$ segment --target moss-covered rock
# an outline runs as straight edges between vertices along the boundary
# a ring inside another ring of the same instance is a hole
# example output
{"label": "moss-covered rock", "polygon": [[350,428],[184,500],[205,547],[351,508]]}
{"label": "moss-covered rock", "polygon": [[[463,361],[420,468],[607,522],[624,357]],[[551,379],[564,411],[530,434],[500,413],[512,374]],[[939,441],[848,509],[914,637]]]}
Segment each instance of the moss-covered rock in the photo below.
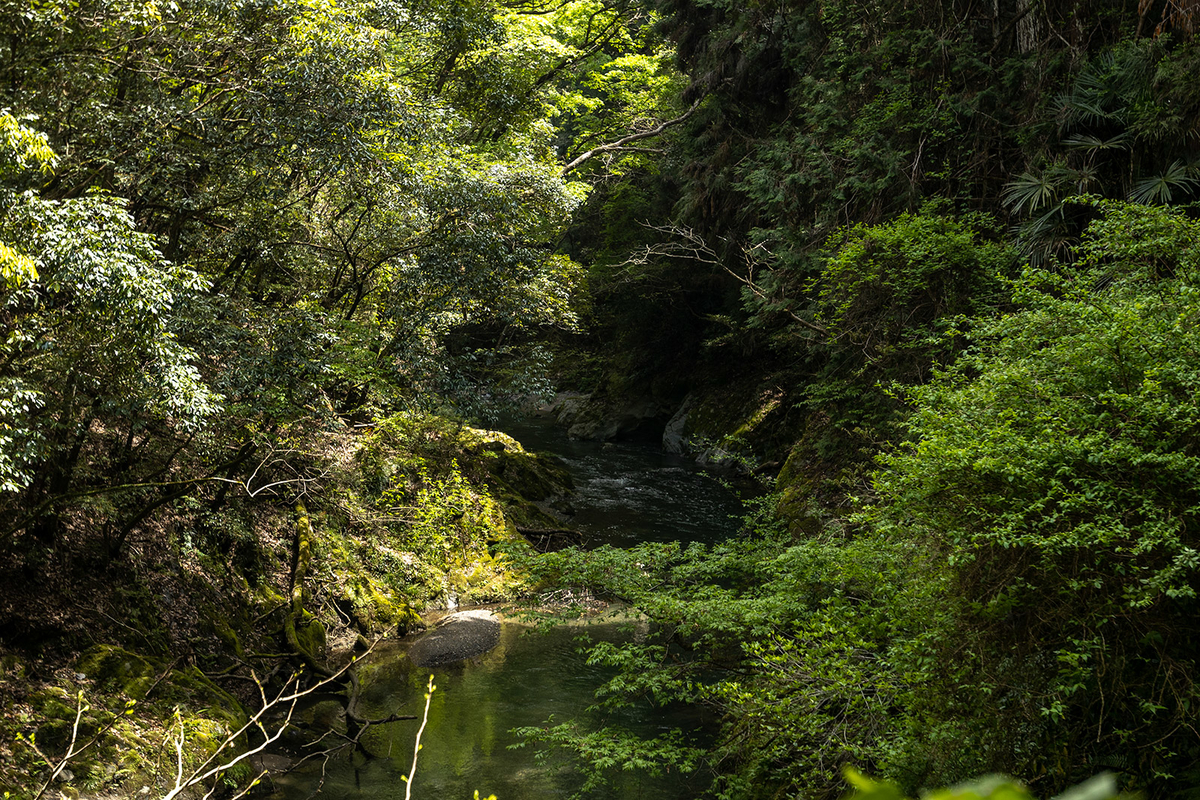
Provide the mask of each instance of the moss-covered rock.
{"label": "moss-covered rock", "polygon": [[663,443],[667,451],[690,457],[702,463],[746,474],[772,472],[781,464],[793,439],[796,425],[786,395],[772,383],[696,390],[686,398],[666,426]]}
{"label": "moss-covered rock", "polygon": [[205,622],[207,627],[221,642],[227,650],[231,652],[239,658],[244,660],[246,656],[245,650],[237,633],[227,620],[215,609],[210,609],[209,615]]}
{"label": "moss-covered rock", "polygon": [[[200,671],[246,680],[248,662],[269,671],[274,657],[294,661],[292,641],[319,667],[329,667],[326,650],[393,633],[403,635],[424,626],[420,609],[453,596],[462,604],[511,598],[524,584],[508,562],[491,554],[497,542],[522,542],[516,523],[546,528],[562,524],[537,506],[571,491],[570,476],[557,460],[527,452],[512,438],[434,417],[410,415],[365,433],[338,431],[307,455],[327,466],[329,479],[293,512],[272,503],[249,503],[230,496],[223,508],[210,500],[173,507],[162,522],[178,533],[175,549],[163,548],[164,560],[121,565],[120,580],[104,581],[103,609],[114,625],[88,632],[90,639],[115,643],[90,647],[76,662],[62,660],[37,673],[60,675],[60,686],[33,688],[20,696],[30,698],[0,739],[33,734],[65,753],[81,689],[95,711],[84,714],[88,732],[114,722],[104,741],[71,765],[79,787],[117,792],[164,784],[156,762],[168,734],[186,732],[185,762],[192,764],[210,755],[247,718],[236,699]],[[28,784],[44,770],[34,753],[21,751],[22,763],[0,764],[0,784],[17,774]],[[218,533],[252,536],[261,555],[250,567],[238,561]],[[0,653],[5,680],[22,666],[11,654]],[[179,641],[188,641],[188,662],[174,660]]]}
{"label": "moss-covered rock", "polygon": [[79,672],[96,682],[102,688],[116,690],[135,701],[143,699],[155,681],[156,676],[164,670],[162,664],[119,647],[108,645],[98,645],[85,653],[76,664]]}
{"label": "moss-covered rock", "polygon": [[845,505],[847,496],[856,492],[869,480],[867,475],[873,464],[868,447],[857,450],[849,448],[834,454],[826,452],[819,446],[830,424],[828,418],[818,413],[810,413],[796,442],[792,447],[775,481],[775,488],[779,498],[776,513],[787,525],[794,537],[807,537],[846,524],[840,509]]}
{"label": "moss-covered rock", "polygon": [[492,497],[500,504],[497,509],[503,517],[503,530],[498,528],[491,542],[515,538],[517,528],[552,528],[562,526],[563,515],[554,508],[575,492],[573,482],[565,464],[555,456],[526,451],[519,442],[504,433],[468,428],[464,430],[463,441],[465,451],[476,458],[484,469],[483,477]]}
{"label": "moss-covered rock", "polygon": [[104,644],[94,646],[82,655],[75,666],[81,675],[92,680],[100,691],[117,693],[124,697],[137,701],[145,700],[150,690],[154,691],[154,700],[172,704],[187,703],[197,708],[208,708],[232,722],[244,721],[245,713],[240,704],[232,695],[215,684],[194,665],[177,668],[174,661],[146,657],[117,646]]}
{"label": "moss-covered rock", "polygon": [[418,612],[411,607],[407,599],[399,595],[364,569],[354,573],[352,565],[344,563],[339,570],[341,592],[337,600],[339,608],[351,619],[358,633],[368,636],[374,636],[391,633],[403,635],[422,626],[423,622]]}
{"label": "moss-covered rock", "polygon": [[566,466],[561,460],[551,455],[527,452],[513,437],[498,432],[467,429],[476,442],[470,444],[469,452],[483,458],[486,469],[493,482],[503,485],[510,493],[530,501],[540,501],[571,493],[574,489],[573,482]]}
{"label": "moss-covered rock", "polygon": [[582,402],[575,411],[569,433],[572,438],[599,441],[627,440],[640,441],[655,441],[661,438],[665,426],[671,415],[674,404],[649,396],[624,395],[618,392],[611,394],[597,394]]}
{"label": "moss-covered rock", "polygon": [[779,497],[775,514],[784,521],[792,535],[799,538],[814,535],[821,530],[825,515],[816,500],[815,493],[819,484],[817,477],[808,471],[811,467],[804,448],[795,448],[789,456],[776,480],[776,487]]}

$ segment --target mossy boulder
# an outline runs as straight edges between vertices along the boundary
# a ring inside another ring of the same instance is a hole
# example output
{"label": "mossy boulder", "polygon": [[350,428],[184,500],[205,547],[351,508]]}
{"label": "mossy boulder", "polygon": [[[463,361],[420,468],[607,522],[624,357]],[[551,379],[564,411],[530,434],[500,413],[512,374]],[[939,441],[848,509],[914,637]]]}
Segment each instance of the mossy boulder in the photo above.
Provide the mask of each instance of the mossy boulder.
{"label": "mossy boulder", "polygon": [[103,688],[118,691],[131,699],[142,700],[154,683],[157,676],[163,672],[164,664],[112,645],[97,645],[85,653],[77,664],[78,670]]}
{"label": "mossy boulder", "polygon": [[397,634],[403,636],[413,632],[425,628],[425,623],[423,619],[416,609],[405,603],[400,608],[396,626]]}
{"label": "mossy boulder", "polygon": [[79,672],[94,681],[101,691],[118,693],[130,699],[139,701],[146,700],[149,692],[154,691],[153,700],[174,704],[185,703],[197,708],[208,708],[231,723],[241,724],[246,715],[240,704],[233,696],[216,685],[195,666],[172,668],[172,662],[147,657],[113,645],[97,645],[83,654],[76,665]]}
{"label": "mossy boulder", "polygon": [[205,625],[221,642],[225,649],[232,652],[239,658],[245,659],[246,654],[241,639],[229,621],[216,609],[210,609]]}
{"label": "mossy boulder", "polygon": [[338,600],[338,605],[350,618],[359,633],[370,636],[394,631],[401,636],[422,626],[423,622],[419,614],[409,604],[407,599],[399,596],[367,572],[346,573],[341,581],[342,593]]}
{"label": "mossy boulder", "polygon": [[503,555],[494,557],[484,553],[476,560],[460,567],[456,571],[457,585],[460,602],[474,604],[509,600],[516,596],[524,587],[523,581],[512,573]]}
{"label": "mossy boulder", "polygon": [[[516,527],[544,528],[561,526],[563,517],[553,507],[574,493],[574,485],[566,465],[555,456],[526,451],[518,441],[503,433],[467,428],[463,437],[465,451],[480,461],[486,471],[484,478],[495,500],[499,502],[504,516]],[[512,537],[516,531],[509,530],[502,535],[495,536],[495,541]]]}
{"label": "mossy boulder", "polygon": [[795,537],[801,538],[814,535],[821,530],[825,515],[816,499],[816,493],[820,485],[820,476],[811,471],[817,468],[808,457],[807,451],[801,447],[796,447],[789,456],[776,480],[776,488],[779,498],[776,508],[776,515],[785,522],[790,533]]}
{"label": "mossy boulder", "polygon": [[666,426],[663,441],[664,450],[695,459],[699,463],[747,474],[770,474],[779,469],[797,432],[798,417],[785,393],[772,382],[715,387],[695,391],[684,400]]}
{"label": "mossy boulder", "polygon": [[831,454],[821,449],[820,444],[829,425],[828,418],[813,412],[807,419],[803,432],[797,439],[775,481],[775,488],[779,498],[776,510],[777,516],[785,522],[792,535],[801,538],[844,525],[846,497],[858,491],[869,479],[869,472],[874,467],[868,450],[848,447],[837,453]]}
{"label": "mossy boulder", "polygon": [[[40,722],[36,735],[42,747],[48,747],[57,750],[65,750],[70,741],[77,711],[80,707],[81,700],[77,695],[60,686],[45,686],[32,693],[27,699]],[[80,736],[92,736],[105,720],[99,719],[94,711],[90,710],[84,700],[83,713],[80,718]]]}
{"label": "mossy boulder", "polygon": [[572,418],[572,423],[568,431],[571,438],[598,441],[654,441],[660,438],[675,405],[654,397],[627,395],[618,392],[611,394],[596,394],[581,403]]}
{"label": "mossy boulder", "polygon": [[487,472],[494,481],[501,482],[512,492],[528,500],[537,501],[572,492],[574,488],[569,471],[564,463],[555,456],[529,452],[514,438],[501,432],[467,428],[464,432],[464,450],[482,460]]}

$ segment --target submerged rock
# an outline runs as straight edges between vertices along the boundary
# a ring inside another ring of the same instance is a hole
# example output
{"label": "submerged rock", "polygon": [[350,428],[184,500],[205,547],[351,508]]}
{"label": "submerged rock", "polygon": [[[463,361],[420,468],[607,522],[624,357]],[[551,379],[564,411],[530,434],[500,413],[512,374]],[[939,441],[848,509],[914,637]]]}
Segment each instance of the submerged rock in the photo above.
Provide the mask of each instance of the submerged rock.
{"label": "submerged rock", "polygon": [[484,610],[471,610],[448,615],[438,622],[435,628],[429,631],[414,643],[409,650],[409,657],[416,666],[423,667],[438,666],[464,660],[488,652],[498,644],[500,639],[500,623],[492,612]]}

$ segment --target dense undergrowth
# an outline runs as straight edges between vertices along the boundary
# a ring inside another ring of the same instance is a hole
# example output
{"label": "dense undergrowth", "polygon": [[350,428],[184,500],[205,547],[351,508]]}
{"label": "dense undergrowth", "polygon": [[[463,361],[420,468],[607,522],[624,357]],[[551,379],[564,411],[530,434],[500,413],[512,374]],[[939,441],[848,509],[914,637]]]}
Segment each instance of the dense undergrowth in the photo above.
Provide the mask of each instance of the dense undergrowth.
{"label": "dense undergrowth", "polygon": [[1194,83],[1196,7],[1189,3],[777,3],[685,2],[664,3],[664,23],[689,82],[684,96],[704,100],[655,167],[602,183],[579,212],[571,253],[592,265],[593,317],[610,377],[590,377],[594,403],[619,410],[650,397],[685,451],[776,479],[769,523],[720,548],[554,556],[549,572],[623,593],[663,624],[654,645],[596,655],[624,668],[613,694],[646,703],[678,698],[713,704],[728,720],[712,762],[718,794],[729,797],[834,796],[847,762],[899,781],[907,792],[1005,770],[1047,795],[1103,770],[1151,797],[1192,796],[1200,782],[1196,708],[1195,372],[1198,99]]}
{"label": "dense undergrowth", "polygon": [[[1115,772],[1125,788],[1156,797],[1190,796],[1196,781],[1196,616],[1197,356],[1199,225],[1183,213],[1081,197],[1098,211],[1079,243],[1076,262],[1026,268],[1019,276],[986,275],[1005,302],[925,328],[933,375],[923,383],[897,378],[877,392],[894,396],[904,433],[883,449],[862,484],[822,511],[810,477],[794,464],[780,472],[775,492],[757,501],[740,537],[716,546],[647,545],[627,551],[558,552],[537,558],[543,577],[625,597],[657,623],[653,636],[633,646],[598,645],[590,657],[619,671],[598,696],[602,704],[690,702],[712,706],[726,722],[706,764],[717,797],[837,796],[843,769],[850,764],[897,781],[909,793],[995,771],[1021,776],[1038,794],[1053,794],[1102,771]],[[908,263],[883,249],[910,219],[853,234],[880,240],[878,262],[894,269]],[[922,266],[968,271],[981,262],[967,239],[945,262],[914,258]],[[903,246],[938,252],[939,238],[899,238]],[[532,731],[533,739],[570,748],[570,738]],[[881,354],[912,364],[901,347],[886,347]],[[671,747],[661,755],[681,765],[688,753]],[[859,287],[879,275],[860,270]]]}

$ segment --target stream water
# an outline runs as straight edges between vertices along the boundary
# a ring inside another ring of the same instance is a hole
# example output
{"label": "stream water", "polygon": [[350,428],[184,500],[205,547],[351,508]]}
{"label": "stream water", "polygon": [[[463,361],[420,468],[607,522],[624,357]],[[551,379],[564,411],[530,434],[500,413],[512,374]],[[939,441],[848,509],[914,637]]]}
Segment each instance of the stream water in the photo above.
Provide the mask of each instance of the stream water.
{"label": "stream water", "polygon": [[[506,620],[498,647],[481,657],[445,667],[417,669],[407,657],[404,641],[377,651],[360,672],[364,689],[359,713],[376,719],[392,713],[419,713],[425,686],[431,672],[436,683],[411,795],[422,800],[471,800],[474,790],[506,800],[564,799],[579,791],[584,777],[564,758],[539,760],[534,747],[511,748],[520,742],[512,728],[576,720],[583,726],[615,725],[650,736],[676,728],[697,731],[702,722],[688,709],[665,710],[648,707],[619,713],[591,711],[595,690],[612,674],[608,669],[586,664],[583,639],[620,641],[646,634],[646,623],[632,619],[557,626],[545,632]],[[661,453],[656,446],[631,443],[605,444],[573,441],[547,423],[521,420],[503,426],[528,449],[551,452],[566,461],[577,487],[571,525],[586,534],[589,545],[628,546],[643,541],[714,541],[729,536],[736,526],[737,500],[719,481],[687,461]],[[416,721],[374,727],[363,740],[372,757],[362,755],[301,769],[278,779],[284,800],[302,800],[313,795],[332,798],[402,798],[406,787],[401,777],[411,769]],[[584,797],[660,800],[695,798],[698,788],[670,775],[655,779],[634,770],[617,775],[617,785],[590,792]]]}

